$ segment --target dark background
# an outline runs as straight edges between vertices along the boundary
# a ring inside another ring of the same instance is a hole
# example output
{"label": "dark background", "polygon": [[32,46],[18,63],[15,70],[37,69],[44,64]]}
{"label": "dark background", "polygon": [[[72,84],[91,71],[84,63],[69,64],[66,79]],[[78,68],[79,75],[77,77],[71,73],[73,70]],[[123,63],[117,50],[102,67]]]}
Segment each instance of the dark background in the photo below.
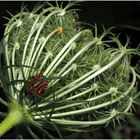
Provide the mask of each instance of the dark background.
{"label": "dark background", "polygon": [[[112,26],[117,26],[116,31],[115,29],[116,34],[121,32],[122,36],[122,41],[126,42],[124,38],[125,34],[126,34],[131,37],[132,47],[136,48],[140,41],[140,31],[139,31],[124,27],[124,26],[121,25],[130,25],[134,26],[139,27],[139,30],[140,30],[140,2],[136,1],[113,1],[106,1],[98,2],[89,1],[85,2],[81,2],[79,6],[74,7],[74,8],[78,8],[82,10],[76,12],[79,14],[79,21],[80,21],[94,25],[96,23],[99,28],[99,32],[101,29],[101,24],[102,24],[107,28],[111,27]],[[79,134],[75,136],[72,137],[75,138],[110,138],[120,138],[118,137],[125,138],[140,138],[140,127],[136,128],[135,124],[129,119],[128,118],[126,122],[122,122],[122,126],[117,126],[117,127],[114,132],[112,125],[110,125],[104,128],[100,128],[96,130],[95,129],[91,130],[91,132]],[[4,30],[6,22],[8,21],[2,17],[10,17],[8,13],[6,12],[7,10],[11,12],[14,15],[20,11],[23,3],[22,1],[0,1],[0,40],[3,36]],[[29,10],[33,10],[32,9],[37,2],[35,1],[28,1],[24,2],[24,6],[25,4]],[[139,106],[135,106],[136,110],[136,112],[135,112],[138,123],[140,123],[139,119],[140,115],[140,108]],[[132,63],[136,63],[139,59],[138,57],[133,57],[132,59]],[[54,2],[49,2],[54,4],[56,3]]]}

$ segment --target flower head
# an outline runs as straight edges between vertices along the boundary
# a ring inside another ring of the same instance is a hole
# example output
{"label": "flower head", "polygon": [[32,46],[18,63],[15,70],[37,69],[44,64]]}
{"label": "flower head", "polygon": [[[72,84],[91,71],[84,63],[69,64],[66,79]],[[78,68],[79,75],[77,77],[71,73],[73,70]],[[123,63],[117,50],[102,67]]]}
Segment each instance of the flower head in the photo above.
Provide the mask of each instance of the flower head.
{"label": "flower head", "polygon": [[[114,119],[117,115],[118,119],[120,114],[129,110],[132,104],[132,100],[128,100],[134,98],[136,93],[136,74],[135,69],[130,66],[130,55],[134,52],[127,48],[128,42],[123,46],[117,39],[110,29],[106,30],[104,29],[102,35],[97,35],[97,27],[95,24],[95,33],[92,34],[90,30],[84,29],[83,31],[75,19],[72,11],[67,9],[71,6],[67,5],[62,12],[62,7],[52,7],[44,10],[39,14],[34,12],[22,12],[12,18],[7,25],[5,32],[3,47],[5,48],[5,65],[4,74],[5,78],[1,81],[3,89],[8,96],[10,102],[16,101],[19,106],[18,108],[21,116],[30,116],[27,121],[52,138],[52,136],[45,130],[54,129],[60,137],[61,135],[57,128],[58,126],[61,132],[63,129],[74,131],[78,129],[82,130],[92,125],[99,125],[108,123]],[[37,96],[27,96],[29,92]],[[30,127],[27,127],[29,132],[33,134]],[[117,46],[117,48],[110,47],[112,44]],[[117,75],[121,72],[122,73],[121,77]],[[61,34],[61,38],[57,36]],[[129,78],[131,74],[133,78]],[[125,70],[127,67],[127,73]]]}

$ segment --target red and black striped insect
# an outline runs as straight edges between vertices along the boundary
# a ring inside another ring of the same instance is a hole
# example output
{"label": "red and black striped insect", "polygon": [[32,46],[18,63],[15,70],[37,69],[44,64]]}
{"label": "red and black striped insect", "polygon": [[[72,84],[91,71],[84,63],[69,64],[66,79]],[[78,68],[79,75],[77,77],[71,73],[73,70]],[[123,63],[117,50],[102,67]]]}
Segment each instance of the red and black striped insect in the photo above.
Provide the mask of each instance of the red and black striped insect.
{"label": "red and black striped insect", "polygon": [[46,92],[48,88],[48,80],[46,80],[44,75],[42,74],[37,74],[35,75],[34,75],[30,77],[29,77],[26,87],[26,91],[29,93],[34,93],[32,94],[37,95],[42,94]]}

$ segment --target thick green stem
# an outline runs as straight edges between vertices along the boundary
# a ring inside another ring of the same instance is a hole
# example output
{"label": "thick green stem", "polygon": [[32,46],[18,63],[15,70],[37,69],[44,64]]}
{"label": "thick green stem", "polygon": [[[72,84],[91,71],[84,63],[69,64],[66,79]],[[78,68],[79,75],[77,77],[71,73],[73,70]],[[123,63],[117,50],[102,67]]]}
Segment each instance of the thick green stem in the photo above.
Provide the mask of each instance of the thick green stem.
{"label": "thick green stem", "polygon": [[18,104],[18,102],[14,100],[15,101],[12,101],[9,105],[10,109],[9,107],[9,113],[7,117],[0,123],[0,137],[6,133],[8,131],[14,126],[23,122],[28,123],[26,122],[31,122],[32,120],[30,116],[26,110],[26,109],[22,107],[22,106]]}
{"label": "thick green stem", "polygon": [[10,112],[8,116],[7,116],[5,120],[4,119],[0,125],[0,136],[2,136],[4,134],[14,126],[22,122],[23,118],[21,112],[17,111],[14,111]]}

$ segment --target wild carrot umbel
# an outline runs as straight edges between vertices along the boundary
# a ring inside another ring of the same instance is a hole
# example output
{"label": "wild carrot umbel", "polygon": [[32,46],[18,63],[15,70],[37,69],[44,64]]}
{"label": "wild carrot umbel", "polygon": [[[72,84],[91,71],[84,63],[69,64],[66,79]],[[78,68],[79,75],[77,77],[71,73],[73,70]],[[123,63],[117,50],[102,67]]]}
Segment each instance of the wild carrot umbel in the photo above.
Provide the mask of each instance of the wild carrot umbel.
{"label": "wild carrot umbel", "polygon": [[130,65],[131,59],[131,55],[140,55],[139,50],[129,48],[129,38],[126,39],[126,43],[124,45],[119,41],[119,37],[112,32],[113,28],[105,29],[104,26],[102,34],[98,34],[97,25],[94,25],[93,32],[88,29],[83,29],[75,18],[76,17],[75,10],[69,9],[77,3],[70,3],[63,8],[62,5],[55,7],[51,5],[49,8],[38,7],[31,12],[23,10],[18,14],[12,17],[7,24],[2,44],[2,53],[4,56],[4,64],[1,68],[0,78],[1,86],[8,100],[5,101],[1,99],[0,102],[8,107],[9,111],[6,118],[1,117],[0,132],[1,136],[14,126],[24,123],[25,127],[32,137],[39,138],[32,128],[36,127],[44,137],[55,138],[51,133],[53,129],[57,133],[59,137],[63,137],[62,131],[81,131],[93,125],[105,125],[117,119],[118,121],[128,113],[132,106],[135,98],[138,96],[137,81],[138,73],[136,73],[135,68]]}

